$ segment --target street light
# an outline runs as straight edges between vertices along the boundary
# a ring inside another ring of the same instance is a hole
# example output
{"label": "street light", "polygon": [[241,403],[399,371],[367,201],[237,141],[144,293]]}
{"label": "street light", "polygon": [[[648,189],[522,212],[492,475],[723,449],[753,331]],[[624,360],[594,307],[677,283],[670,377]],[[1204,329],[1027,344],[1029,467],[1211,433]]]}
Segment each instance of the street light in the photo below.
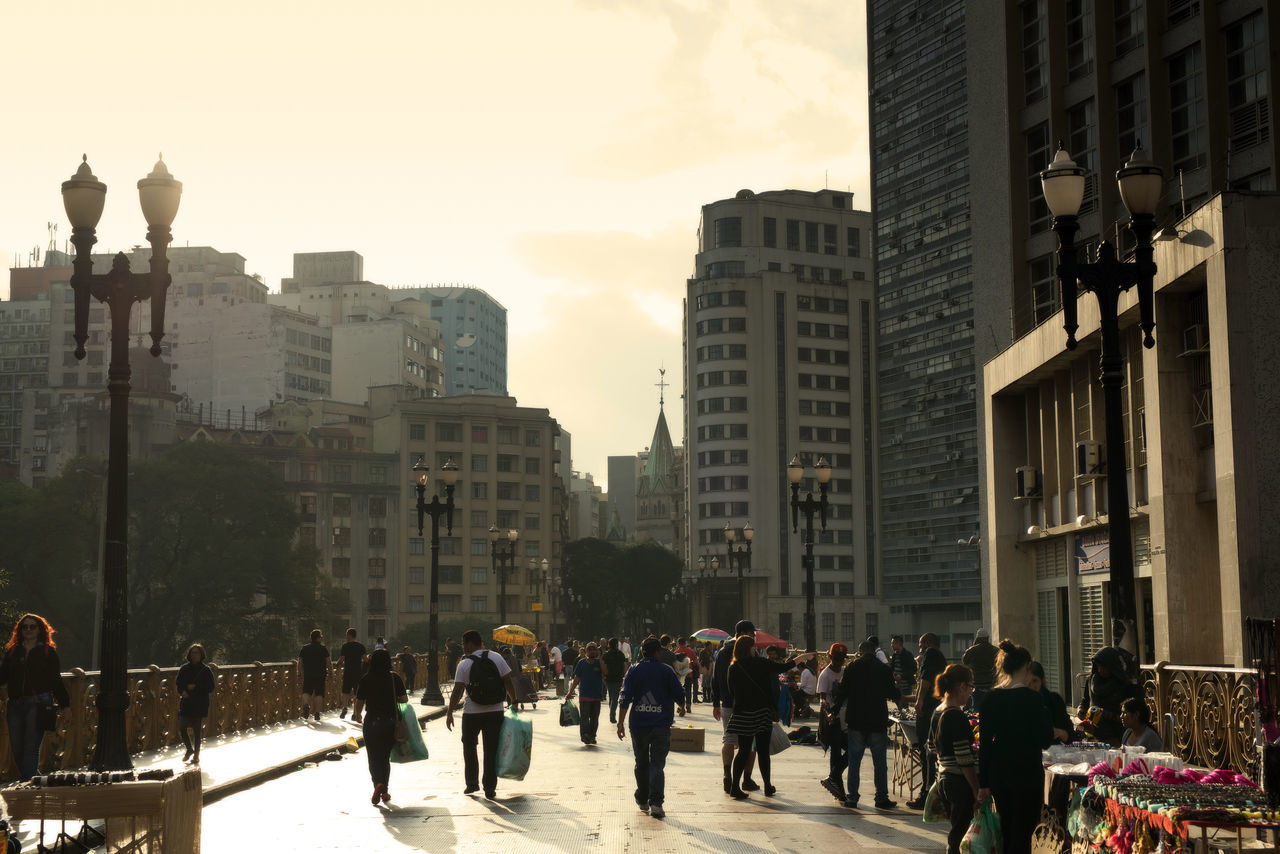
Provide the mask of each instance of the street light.
{"label": "street light", "polygon": [[801,482],[805,475],[805,466],[796,454],[787,466],[787,474],[790,484],[793,533],[797,532],[799,512],[803,511],[806,518],[806,525],[802,540],[805,550],[802,560],[802,565],[805,572],[806,603],[805,624],[806,649],[816,651],[816,621],[814,609],[814,514],[819,514],[821,529],[826,530],[829,482],[831,477],[831,468],[824,456],[820,457],[814,466],[813,472],[819,485],[819,499],[815,500],[811,488],[804,500],[800,499]]}
{"label": "street light", "polygon": [[750,564],[751,546],[754,530],[748,520],[743,529],[743,535],[744,545],[735,548],[736,532],[729,522],[725,523],[724,534],[727,546],[727,560],[728,568],[732,571],[736,566],[738,582],[739,602],[739,612],[742,617],[746,617],[746,600],[743,576],[744,566],[749,568]]}
{"label": "street light", "polygon": [[127,633],[129,400],[131,368],[129,361],[129,320],[133,301],[152,300],[151,356],[159,356],[164,332],[165,299],[171,280],[168,269],[167,245],[171,240],[171,225],[178,209],[183,185],[171,176],[161,158],[147,177],[138,181],[139,201],[148,226],[147,237],[152,249],[149,273],[132,273],[126,255],[117,253],[108,274],[93,274],[90,250],[96,242],[96,228],[103,211],[107,187],[92,174],[86,155],[74,176],[62,184],[61,190],[75,250],[71,283],[74,292],[75,358],[84,359],[91,296],[108,304],[111,321],[111,358],[108,375],[110,406],[107,496],[105,515],[100,688],[96,702],[99,712],[97,739],[91,766],[93,770],[128,770],[132,765],[126,740],[126,710],[130,704],[127,685]]}
{"label": "street light", "polygon": [[1078,263],[1074,238],[1079,228],[1077,216],[1084,194],[1086,172],[1074,163],[1060,144],[1055,158],[1040,175],[1045,200],[1054,217],[1053,228],[1060,240],[1057,274],[1062,284],[1064,324],[1069,351],[1076,348],[1076,301],[1079,290],[1094,292],[1099,304],[1101,341],[1100,376],[1104,394],[1105,444],[1108,461],[1107,489],[1110,553],[1110,600],[1112,616],[1112,645],[1119,645],[1122,632],[1130,636],[1136,656],[1141,651],[1133,631],[1136,624],[1135,585],[1127,483],[1122,398],[1124,378],[1124,355],[1119,333],[1118,304],[1120,295],[1136,285],[1144,348],[1154,347],[1153,281],[1156,270],[1152,240],[1156,211],[1163,188],[1163,171],[1147,157],[1140,144],[1116,175],[1122,200],[1131,216],[1129,226],[1136,239],[1133,261],[1118,261],[1113,247],[1104,240],[1098,246],[1096,262]]}
{"label": "street light", "polygon": [[499,611],[500,617],[500,624],[506,625],[507,621],[506,600],[506,572],[508,567],[514,569],[516,546],[519,536],[519,530],[512,528],[506,532],[506,547],[500,547],[502,532],[493,524],[488,530],[491,543],[491,549],[495,571],[499,575],[500,591]]}
{"label": "street light", "polygon": [[448,535],[452,534],[455,486],[458,479],[458,469],[450,458],[441,468],[441,478],[445,485],[445,502],[441,502],[438,495],[433,495],[429,504],[425,500],[425,492],[429,477],[429,468],[420,455],[413,468],[417,498],[417,516],[419,537],[424,533],[424,515],[430,515],[432,520],[431,549],[431,576],[429,588],[430,607],[429,618],[429,646],[427,682],[421,700],[422,705],[445,705],[439,685],[438,650],[439,547],[439,528],[440,516],[444,514]]}

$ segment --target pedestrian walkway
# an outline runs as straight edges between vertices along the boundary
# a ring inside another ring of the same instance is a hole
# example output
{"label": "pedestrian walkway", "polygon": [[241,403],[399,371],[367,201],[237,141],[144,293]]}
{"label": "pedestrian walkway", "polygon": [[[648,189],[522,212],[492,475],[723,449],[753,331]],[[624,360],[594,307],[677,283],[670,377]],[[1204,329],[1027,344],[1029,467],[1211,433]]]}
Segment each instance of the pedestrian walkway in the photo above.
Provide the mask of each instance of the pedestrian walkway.
{"label": "pedestrian walkway", "polygon": [[[558,702],[549,701],[526,713],[535,728],[531,770],[524,781],[500,780],[496,801],[464,795],[459,731],[448,732],[440,721],[429,723],[425,733],[431,756],[423,762],[392,766],[389,806],[369,805],[370,786],[364,750],[339,762],[324,762],[212,803],[204,812],[204,850],[338,850],[458,852],[519,851],[523,854],[587,851],[668,852],[741,852],[745,854],[845,850],[896,853],[945,850],[945,827],[922,824],[919,811],[849,810],[837,804],[817,782],[826,772],[826,758],[820,747],[795,746],[774,758],[775,797],[736,802],[722,794],[718,727],[707,705],[697,705],[685,722],[706,727],[706,752],[670,754],[667,765],[666,818],[658,820],[638,812],[633,799],[634,780],[629,740],[621,742],[605,717],[597,746],[582,746],[576,728],[558,727]],[[862,791],[871,794],[870,758],[864,761]]]}

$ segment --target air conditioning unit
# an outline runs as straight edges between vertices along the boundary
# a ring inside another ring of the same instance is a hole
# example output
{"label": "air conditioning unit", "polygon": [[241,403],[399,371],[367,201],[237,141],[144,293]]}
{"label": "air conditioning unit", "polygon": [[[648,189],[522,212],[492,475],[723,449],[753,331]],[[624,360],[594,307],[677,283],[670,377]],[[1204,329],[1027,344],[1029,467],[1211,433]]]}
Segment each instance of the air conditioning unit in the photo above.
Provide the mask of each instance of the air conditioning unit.
{"label": "air conditioning unit", "polygon": [[1183,353],[1198,353],[1207,350],[1209,345],[1208,330],[1207,325],[1198,323],[1188,326],[1183,332]]}
{"label": "air conditioning unit", "polygon": [[1102,448],[1101,443],[1091,440],[1086,440],[1076,443],[1077,479],[1084,481],[1097,479],[1105,476],[1102,467]]}
{"label": "air conditioning unit", "polygon": [[1039,483],[1038,470],[1033,466],[1028,465],[1016,468],[1016,491],[1015,500],[1026,500],[1040,495],[1041,488]]}

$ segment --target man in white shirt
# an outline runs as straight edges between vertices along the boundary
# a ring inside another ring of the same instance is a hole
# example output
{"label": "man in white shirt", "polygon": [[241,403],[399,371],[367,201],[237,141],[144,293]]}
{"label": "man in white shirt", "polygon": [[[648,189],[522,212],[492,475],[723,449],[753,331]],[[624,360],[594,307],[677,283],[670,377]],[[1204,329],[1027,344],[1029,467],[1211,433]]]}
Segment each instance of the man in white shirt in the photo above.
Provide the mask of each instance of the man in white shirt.
{"label": "man in white shirt", "polygon": [[624,655],[628,661],[632,661],[632,648],[624,635],[619,644],[619,649]]}
{"label": "man in white shirt", "polygon": [[[469,630],[462,635],[464,655],[456,670],[453,691],[447,706],[446,728],[452,732],[454,712],[461,703],[464,690],[467,695],[462,716],[462,736],[464,759],[465,795],[478,791],[483,781],[485,798],[492,800],[496,795],[496,765],[498,742],[503,720],[505,701],[517,702],[510,668],[501,656],[485,649],[480,634],[474,630]],[[477,741],[481,736],[484,742],[484,766],[482,779],[477,752]]]}
{"label": "man in white shirt", "polygon": [[829,776],[820,782],[839,802],[844,803],[846,798],[843,776],[847,767],[846,750],[838,716],[831,712],[834,705],[834,698],[833,694],[843,675],[847,656],[847,647],[841,643],[834,643],[829,650],[830,663],[822,670],[817,679],[816,692],[820,699],[820,717],[826,717],[830,721],[826,725],[833,729],[834,737],[828,751],[829,763]]}

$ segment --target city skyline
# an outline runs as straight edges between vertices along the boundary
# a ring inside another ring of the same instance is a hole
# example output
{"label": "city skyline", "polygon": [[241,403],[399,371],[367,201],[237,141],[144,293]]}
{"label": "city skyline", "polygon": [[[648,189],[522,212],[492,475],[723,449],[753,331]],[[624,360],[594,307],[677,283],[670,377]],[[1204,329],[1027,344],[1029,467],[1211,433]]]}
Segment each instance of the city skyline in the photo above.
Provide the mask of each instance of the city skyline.
{"label": "city skyline", "polygon": [[[22,111],[29,133],[7,135],[0,164],[9,204],[0,208],[0,254],[8,266],[26,265],[31,248],[49,244],[45,223],[57,223],[57,248],[70,236],[57,192],[86,152],[97,177],[110,187],[96,251],[121,250],[143,242],[145,229],[132,189],[161,152],[185,193],[174,227],[175,245],[204,245],[239,254],[277,292],[296,252],[354,250],[365,257],[367,280],[389,285],[464,284],[485,289],[509,310],[509,391],[522,405],[545,407],[574,435],[576,469],[607,478],[606,456],[644,449],[656,411],[655,370],[680,364],[681,307],[702,205],[747,189],[851,190],[855,209],[868,209],[864,4],[803,3],[781,12],[762,3],[735,4],[733,17],[693,3],[627,4],[604,10],[577,3],[504,8],[501,19],[473,9],[388,3],[355,15],[335,3],[308,6],[306,19],[292,17],[292,8],[230,3],[214,13],[188,13],[134,1],[105,12],[84,9],[73,30],[55,12],[34,3],[5,10],[12,36],[0,66],[12,80],[38,69],[43,92],[78,92],[92,79],[87,108],[46,96]],[[47,62],[54,40],[29,36],[56,32],[57,62]]]}

